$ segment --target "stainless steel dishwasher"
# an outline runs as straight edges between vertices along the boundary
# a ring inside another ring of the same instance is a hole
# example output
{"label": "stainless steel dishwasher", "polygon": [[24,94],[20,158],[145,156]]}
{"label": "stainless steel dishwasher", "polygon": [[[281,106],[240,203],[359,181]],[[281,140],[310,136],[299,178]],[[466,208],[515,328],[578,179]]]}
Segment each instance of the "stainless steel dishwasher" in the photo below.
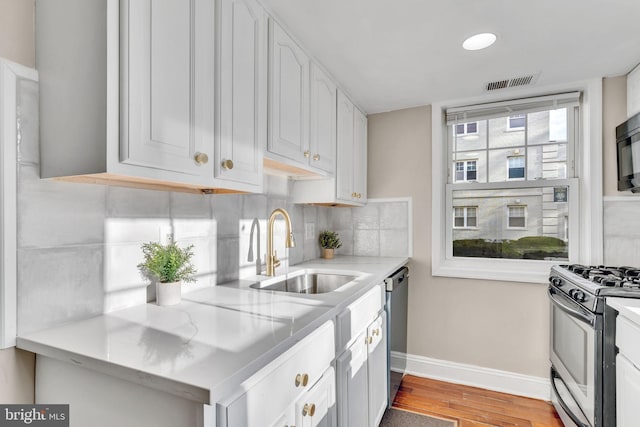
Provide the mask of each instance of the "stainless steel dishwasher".
{"label": "stainless steel dishwasher", "polygon": [[[409,274],[409,269],[405,266],[398,270],[385,280],[386,290],[386,305],[388,338],[387,342],[389,398],[387,407],[391,407],[406,371],[407,357],[407,313]],[[392,356],[394,364],[392,368]]]}

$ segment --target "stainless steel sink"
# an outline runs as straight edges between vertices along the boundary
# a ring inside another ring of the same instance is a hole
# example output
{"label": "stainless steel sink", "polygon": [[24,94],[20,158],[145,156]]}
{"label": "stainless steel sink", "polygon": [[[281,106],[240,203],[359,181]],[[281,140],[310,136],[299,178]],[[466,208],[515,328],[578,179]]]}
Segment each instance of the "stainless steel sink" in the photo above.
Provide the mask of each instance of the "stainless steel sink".
{"label": "stainless steel sink", "polygon": [[281,292],[308,294],[318,294],[331,292],[352,281],[358,276],[349,275],[322,273],[304,273],[283,279],[274,283],[256,283],[249,286],[253,289],[266,290]]}

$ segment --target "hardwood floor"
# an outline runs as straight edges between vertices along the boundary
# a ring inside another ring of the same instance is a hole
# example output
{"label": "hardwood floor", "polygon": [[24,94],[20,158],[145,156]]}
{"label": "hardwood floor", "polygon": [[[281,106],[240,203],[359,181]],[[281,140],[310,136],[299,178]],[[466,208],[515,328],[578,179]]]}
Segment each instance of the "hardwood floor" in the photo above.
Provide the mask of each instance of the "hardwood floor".
{"label": "hardwood floor", "polygon": [[454,384],[407,375],[404,379],[392,406],[402,409],[425,414],[458,421],[458,427],[486,427],[490,426],[509,427],[564,427],[553,407],[550,403],[544,401],[491,391],[478,388]]}

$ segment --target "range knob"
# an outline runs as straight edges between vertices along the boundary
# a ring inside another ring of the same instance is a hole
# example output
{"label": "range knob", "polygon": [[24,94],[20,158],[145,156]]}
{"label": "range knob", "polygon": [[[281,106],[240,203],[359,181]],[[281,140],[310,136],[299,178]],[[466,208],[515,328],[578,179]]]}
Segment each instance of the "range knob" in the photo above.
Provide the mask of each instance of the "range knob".
{"label": "range knob", "polygon": [[550,277],[549,280],[549,282],[556,286],[560,286],[562,283],[562,279],[558,277]]}
{"label": "range knob", "polygon": [[586,297],[585,296],[584,292],[580,290],[576,290],[573,296],[574,299],[579,302],[584,302]]}

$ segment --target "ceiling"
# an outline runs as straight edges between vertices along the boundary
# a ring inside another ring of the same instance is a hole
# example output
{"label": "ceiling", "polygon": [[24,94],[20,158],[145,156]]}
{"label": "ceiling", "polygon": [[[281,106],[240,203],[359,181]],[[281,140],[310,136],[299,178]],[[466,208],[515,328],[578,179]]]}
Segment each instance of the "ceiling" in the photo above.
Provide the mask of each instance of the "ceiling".
{"label": "ceiling", "polygon": [[[324,65],[356,103],[368,113],[382,112],[455,99],[482,96],[488,82],[539,73],[534,85],[543,86],[567,83],[590,78],[624,75],[640,62],[640,0],[320,0],[261,0],[264,5],[284,24],[314,58]],[[461,46],[464,38],[480,32],[494,32],[498,38],[494,45],[482,51],[464,51]]]}

